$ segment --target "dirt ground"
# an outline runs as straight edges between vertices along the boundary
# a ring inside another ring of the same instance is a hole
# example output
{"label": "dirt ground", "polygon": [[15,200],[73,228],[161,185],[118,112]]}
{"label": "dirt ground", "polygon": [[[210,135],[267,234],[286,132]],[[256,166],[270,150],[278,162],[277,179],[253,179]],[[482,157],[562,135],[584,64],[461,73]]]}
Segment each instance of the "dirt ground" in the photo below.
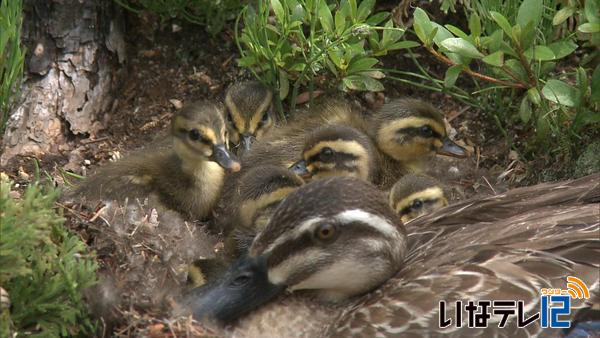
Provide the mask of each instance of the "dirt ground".
{"label": "dirt ground", "polygon": [[[182,104],[203,98],[222,99],[224,91],[232,82],[248,76],[235,65],[238,54],[231,31],[226,30],[214,39],[196,27],[180,23],[176,26],[171,22],[162,24],[154,17],[128,17],[129,42],[128,74],[118,94],[107,128],[95,139],[73,135],[69,140],[70,151],[38,159],[40,170],[49,174],[59,186],[65,185],[65,180],[77,181],[64,171],[86,176],[95,167],[145,145],[166,129],[174,112]],[[64,202],[66,223],[81,236],[97,254],[101,264],[102,282],[90,295],[94,312],[106,318],[100,328],[117,336],[129,336],[141,331],[149,335],[175,334],[204,335],[210,333],[191,322],[167,322],[162,319],[172,305],[174,291],[186,282],[186,266],[197,256],[207,256],[219,249],[218,236],[208,235],[204,225],[188,223],[165,211],[156,211],[144,201],[136,203],[137,211],[112,206],[112,221],[136,211],[138,220],[117,228],[109,218],[99,217],[102,206],[84,208]],[[422,91],[387,80],[385,97],[413,96],[430,101],[445,113],[455,139],[472,150],[471,158],[462,161],[441,159],[439,173],[452,188],[454,198],[465,198],[480,194],[493,194],[519,184],[525,178],[526,167],[516,152],[510,150],[489,116],[460,104],[447,95]],[[25,187],[34,177],[36,162],[30,158],[19,158],[3,169],[18,184]],[[411,69],[413,62],[399,54],[384,58],[384,68]],[[183,253],[175,248],[184,246],[181,241],[196,248]],[[430,66],[443,74],[444,70],[432,61]],[[357,94],[360,100],[367,103],[362,94]]]}

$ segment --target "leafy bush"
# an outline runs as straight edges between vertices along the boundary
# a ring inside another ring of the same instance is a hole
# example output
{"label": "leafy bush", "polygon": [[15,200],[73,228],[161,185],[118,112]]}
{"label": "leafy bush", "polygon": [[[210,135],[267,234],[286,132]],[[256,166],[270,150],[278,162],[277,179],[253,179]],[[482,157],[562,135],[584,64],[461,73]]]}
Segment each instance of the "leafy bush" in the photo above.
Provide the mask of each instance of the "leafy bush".
{"label": "leafy bush", "polygon": [[0,4],[0,100],[0,111],[2,116],[0,122],[0,136],[4,132],[12,104],[16,98],[23,71],[23,67],[25,52],[21,47],[20,39],[21,35],[22,17],[22,0],[12,0],[10,1],[1,1]]}
{"label": "leafy bush", "polygon": [[12,183],[5,174],[1,174],[0,189],[0,285],[8,294],[11,308],[0,307],[2,319],[0,326],[0,336],[5,337],[12,336],[9,332],[42,337],[53,336],[91,336],[95,327],[88,317],[86,306],[82,298],[82,291],[95,284],[97,265],[93,257],[87,253],[85,244],[76,236],[69,233],[63,225],[64,220],[54,209],[54,203],[59,195],[58,189],[45,188],[38,184],[33,184],[28,187],[21,200],[10,196]]}
{"label": "leafy bush", "polygon": [[[236,30],[236,38],[241,53],[240,66],[247,68],[253,72],[257,78],[270,87],[277,89],[279,100],[285,99],[291,91],[290,105],[293,111],[299,89],[308,85],[312,91],[315,85],[322,87],[336,87],[343,90],[376,91],[383,91],[383,85],[379,80],[384,77],[383,73],[375,68],[379,58],[391,51],[416,46],[416,41],[400,41],[405,31],[394,27],[387,12],[372,13],[376,0],[342,0],[338,3],[328,3],[324,0],[258,0],[256,6],[245,6],[241,16],[244,26],[240,35]],[[272,8],[274,15],[269,14]]]}
{"label": "leafy bush", "polygon": [[164,20],[177,17],[192,23],[205,27],[206,31],[214,36],[220,32],[224,27],[226,22],[234,19],[242,7],[242,0],[114,0],[119,4],[125,8],[138,14],[143,10],[147,10],[159,16]]}
{"label": "leafy bush", "polygon": [[[468,17],[468,33],[451,24],[442,25],[430,20],[424,10],[417,8],[414,13],[414,31],[425,49],[448,67],[444,79],[438,79],[419,65],[422,74],[399,72],[403,75],[428,79],[432,89],[447,92],[465,102],[495,114],[495,120],[502,129],[513,123],[520,123],[534,128],[537,136],[537,145],[543,145],[554,139],[577,137],[579,132],[587,125],[600,122],[600,66],[595,65],[595,69],[589,69],[598,55],[597,47],[600,36],[600,7],[597,1],[586,1],[582,9],[576,0],[558,10],[555,2],[551,0],[479,0],[468,3],[465,12],[471,13]],[[471,94],[455,85],[460,73],[470,76],[477,90]],[[577,67],[561,60],[571,60],[576,53],[582,59]]]}

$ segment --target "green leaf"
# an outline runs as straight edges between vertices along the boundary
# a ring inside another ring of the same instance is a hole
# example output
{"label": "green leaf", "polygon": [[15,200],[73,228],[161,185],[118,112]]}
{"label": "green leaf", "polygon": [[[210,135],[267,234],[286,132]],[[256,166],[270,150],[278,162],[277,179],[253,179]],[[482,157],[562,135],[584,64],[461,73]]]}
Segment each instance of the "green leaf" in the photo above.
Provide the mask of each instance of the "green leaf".
{"label": "green leaf", "polygon": [[365,71],[360,73],[364,75],[375,79],[381,79],[385,78],[385,74],[383,72],[376,70],[372,70],[370,71]]}
{"label": "green leaf", "polygon": [[512,59],[507,59],[509,60],[505,60],[505,65],[520,79],[524,81],[528,81],[528,77],[526,72],[522,65],[518,60]]}
{"label": "green leaf", "polygon": [[416,34],[421,41],[425,43],[427,41],[427,37],[429,33],[432,29],[431,22],[428,17],[426,13],[421,8],[417,8],[413,14],[414,22],[413,26]]}
{"label": "green leaf", "polygon": [[282,100],[286,98],[289,92],[289,81],[288,76],[286,72],[282,70],[279,70],[279,99]]}
{"label": "green leaf", "polygon": [[570,85],[562,81],[552,79],[547,81],[547,82],[543,88],[542,91],[543,96],[548,100],[555,103],[570,107],[574,107],[578,105],[577,102],[577,89]]}
{"label": "green leaf", "polygon": [[238,65],[241,67],[250,67],[256,64],[257,61],[255,57],[251,55],[248,55],[243,57],[238,60]]}
{"label": "green leaf", "polygon": [[336,33],[338,36],[342,35],[346,27],[346,15],[340,10],[338,10],[335,14],[335,23]]}
{"label": "green leaf", "polygon": [[512,36],[512,27],[508,21],[503,15],[499,13],[494,11],[490,11],[490,16],[491,14],[492,18],[499,26],[508,36]]}
{"label": "green leaf", "polygon": [[360,21],[364,21],[369,15],[372,11],[374,7],[375,3],[375,0],[362,0],[358,8],[357,20]]}
{"label": "green leaf", "polygon": [[600,101],[600,65],[597,65],[592,75],[591,88],[591,102],[595,103],[599,103]]}
{"label": "green leaf", "polygon": [[469,17],[469,21],[468,25],[470,32],[473,37],[479,37],[481,34],[481,22],[479,16],[475,12]]}
{"label": "green leaf", "polygon": [[541,140],[546,140],[550,130],[550,124],[546,115],[540,113],[536,122],[536,131],[537,137]]}
{"label": "green leaf", "polygon": [[436,27],[434,27],[428,34],[426,38],[424,43],[426,46],[430,46],[433,42],[435,37],[437,34],[438,28]]}
{"label": "green leaf", "polygon": [[377,80],[367,76],[363,75],[349,75],[351,76],[344,77],[342,81],[345,87],[352,90],[357,90],[362,91],[366,90],[371,91],[380,91],[384,90],[383,84]]}
{"label": "green leaf", "polygon": [[329,57],[333,63],[334,63],[337,68],[342,69],[342,61],[343,53],[340,49],[334,48],[330,49],[329,48],[328,53]]}
{"label": "green leaf", "polygon": [[418,42],[409,40],[404,40],[406,41],[400,41],[393,44],[387,47],[388,50],[394,50],[401,49],[412,48],[420,46],[420,44]]}
{"label": "green leaf", "polygon": [[444,81],[444,87],[449,88],[453,87],[455,84],[459,75],[462,70],[462,66],[460,65],[455,65],[448,68],[445,74]]}
{"label": "green leaf", "polygon": [[485,56],[479,52],[471,43],[464,39],[460,38],[450,38],[441,42],[442,46],[452,52],[454,52],[462,56],[474,58],[482,58]]}
{"label": "green leaf", "polygon": [[553,60],[556,58],[553,51],[549,48],[545,46],[541,45],[537,45],[528,49],[524,52],[524,54],[528,59],[532,59],[532,58],[539,61],[544,61]]}
{"label": "green leaf", "polygon": [[573,41],[569,39],[570,40],[565,40],[552,43],[546,46],[552,50],[555,56],[555,59],[560,59],[565,57],[569,55],[575,51],[577,49],[578,45]]}
{"label": "green leaf", "polygon": [[350,74],[368,70],[371,70],[374,65],[378,63],[378,59],[374,58],[366,57],[361,58],[355,59],[350,62],[350,64],[347,69],[347,73]]}
{"label": "green leaf", "polygon": [[578,27],[578,30],[583,33],[595,33],[600,32],[600,23],[593,23],[589,22],[583,24]]}
{"label": "green leaf", "polygon": [[470,40],[469,39],[468,35],[461,30],[459,28],[449,24],[448,24],[444,26],[446,28],[452,33],[457,36],[466,40]]}
{"label": "green leaf", "polygon": [[274,12],[276,17],[280,23],[281,23],[285,22],[285,12],[281,3],[279,0],[271,0],[271,6]]}
{"label": "green leaf", "polygon": [[541,97],[539,92],[537,88],[533,87],[527,90],[529,91],[527,92],[529,99],[529,101],[536,105],[540,105],[541,101]]}
{"label": "green leaf", "polygon": [[325,0],[320,0],[319,8],[318,11],[319,19],[324,30],[328,33],[332,33],[333,31],[333,18],[330,10]]}
{"label": "green leaf", "polygon": [[519,110],[519,116],[521,119],[523,123],[528,123],[531,117],[532,113],[532,111],[530,103],[527,96],[524,96],[521,102]]}
{"label": "green leaf", "polygon": [[552,23],[552,24],[556,26],[561,24],[574,14],[574,13],[576,9],[575,8],[570,6],[566,6],[557,11],[553,18]]}
{"label": "green leaf", "polygon": [[493,66],[500,67],[504,64],[504,53],[501,51],[497,51],[482,58],[482,61]]}
{"label": "green leaf", "polygon": [[385,90],[383,84],[379,81],[373,78],[367,76],[363,76],[363,80],[368,91],[376,92]]}
{"label": "green leaf", "polygon": [[585,15],[588,22],[591,23],[600,23],[600,3],[596,0],[597,1],[591,0],[587,1],[585,1],[584,10]]}
{"label": "green leaf", "polygon": [[534,28],[541,22],[543,10],[543,0],[524,0],[521,4],[519,8],[516,20],[517,24],[521,25],[521,27],[525,27],[528,23],[532,22]]}
{"label": "green leaf", "polygon": [[503,30],[499,29],[496,30],[496,31],[489,36],[489,41],[487,45],[488,49],[492,52],[498,51],[502,46],[503,38]]}
{"label": "green leaf", "polygon": [[366,24],[370,25],[371,26],[377,26],[389,17],[389,13],[385,12],[380,12],[371,16],[366,20]]}

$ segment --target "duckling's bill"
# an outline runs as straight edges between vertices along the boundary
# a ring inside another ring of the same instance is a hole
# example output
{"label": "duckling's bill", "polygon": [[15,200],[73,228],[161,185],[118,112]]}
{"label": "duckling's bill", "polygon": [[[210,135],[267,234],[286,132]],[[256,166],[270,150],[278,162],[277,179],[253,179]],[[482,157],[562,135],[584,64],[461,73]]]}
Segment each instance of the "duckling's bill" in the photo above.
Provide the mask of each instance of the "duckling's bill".
{"label": "duckling's bill", "polygon": [[467,157],[468,153],[465,148],[464,148],[457,144],[447,137],[443,140],[443,145],[441,149],[439,149],[438,154],[455,157],[462,158]]}
{"label": "duckling's bill", "polygon": [[224,145],[220,144],[215,144],[213,147],[213,151],[211,157],[210,155],[210,160],[218,163],[222,167],[233,172],[237,172],[241,169],[241,165],[238,159],[232,154],[227,149]]}
{"label": "duckling's bill", "polygon": [[299,160],[291,165],[288,169],[295,174],[299,176],[304,179],[309,178],[311,175],[307,167],[307,162],[304,160]]}

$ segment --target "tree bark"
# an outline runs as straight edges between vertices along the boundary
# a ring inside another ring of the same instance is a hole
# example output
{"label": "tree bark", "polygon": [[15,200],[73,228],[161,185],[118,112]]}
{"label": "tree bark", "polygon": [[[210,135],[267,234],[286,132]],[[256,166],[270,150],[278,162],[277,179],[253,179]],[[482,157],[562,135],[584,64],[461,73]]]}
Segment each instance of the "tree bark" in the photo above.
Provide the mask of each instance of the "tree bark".
{"label": "tree bark", "polygon": [[27,50],[25,69],[25,80],[22,87],[20,102],[11,113],[3,140],[3,153],[0,159],[2,165],[16,155],[31,155],[35,156],[69,150],[68,139],[74,135],[94,137],[99,130],[103,129],[110,113],[120,76],[126,70],[122,66],[126,60],[125,42],[123,37],[124,19],[122,11],[113,1],[75,0],[54,0],[50,1],[24,0],[23,43]]}

